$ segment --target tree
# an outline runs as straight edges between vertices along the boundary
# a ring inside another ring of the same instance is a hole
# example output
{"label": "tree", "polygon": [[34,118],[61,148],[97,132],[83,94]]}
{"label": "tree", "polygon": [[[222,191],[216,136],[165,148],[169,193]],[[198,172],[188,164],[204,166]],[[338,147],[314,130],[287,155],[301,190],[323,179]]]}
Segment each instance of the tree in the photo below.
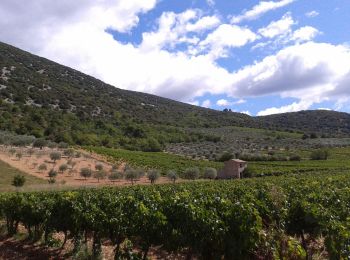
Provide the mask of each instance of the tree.
{"label": "tree", "polygon": [[132,186],[140,176],[138,171],[133,169],[128,169],[125,173],[125,179],[131,182]]}
{"label": "tree", "polygon": [[71,148],[69,149],[64,150],[63,154],[68,157],[70,158],[74,156],[74,149]]}
{"label": "tree", "polygon": [[107,175],[107,173],[103,170],[99,170],[95,172],[93,176],[94,178],[98,180],[99,183],[100,181],[100,179],[105,179]]}
{"label": "tree", "polygon": [[108,179],[112,182],[117,181],[115,180],[119,180],[123,178],[123,174],[119,171],[113,171],[108,177]]}
{"label": "tree", "polygon": [[23,155],[21,152],[17,152],[16,155],[17,159],[20,160],[22,160],[20,159],[24,156]]}
{"label": "tree", "polygon": [[64,142],[60,142],[58,145],[58,148],[63,149],[64,149],[68,148],[68,144]]}
{"label": "tree", "polygon": [[67,164],[63,164],[59,166],[59,170],[62,174],[63,173],[68,169],[68,165]]}
{"label": "tree", "polygon": [[151,184],[153,184],[160,178],[160,174],[158,170],[152,170],[148,172],[147,176],[148,178],[151,182]]}
{"label": "tree", "polygon": [[14,177],[12,183],[13,186],[18,187],[22,187],[24,185],[25,181],[26,181],[25,176],[21,175],[17,175],[15,176]]}
{"label": "tree", "polygon": [[230,160],[234,158],[234,155],[233,154],[228,152],[224,152],[219,158],[218,161],[223,162]]}
{"label": "tree", "polygon": [[185,170],[184,174],[184,178],[187,179],[191,180],[195,180],[199,178],[200,171],[199,170],[197,167],[192,167],[194,168],[189,168]]}
{"label": "tree", "polygon": [[85,181],[88,177],[91,177],[92,173],[91,169],[87,168],[82,168],[80,171],[80,177],[81,175],[84,179],[85,177]]}
{"label": "tree", "polygon": [[212,179],[216,179],[217,175],[217,170],[214,168],[206,168],[204,172],[204,178],[214,180]]}
{"label": "tree", "polygon": [[30,158],[34,153],[36,151],[33,149],[29,149],[28,152]]}
{"label": "tree", "polygon": [[48,174],[49,177],[51,178],[55,178],[57,175],[57,171],[53,169],[51,169]]}
{"label": "tree", "polygon": [[56,161],[61,159],[61,153],[57,152],[52,152],[51,154],[50,152],[50,157],[52,161],[54,161],[55,164],[56,162]]}
{"label": "tree", "polygon": [[40,138],[38,139],[36,139],[33,143],[33,147],[36,147],[41,149],[45,146],[46,146],[48,142],[44,139]]}
{"label": "tree", "polygon": [[41,173],[42,172],[47,170],[47,165],[43,163],[39,165],[38,169]]}
{"label": "tree", "polygon": [[104,167],[103,166],[102,164],[97,164],[96,163],[95,168],[97,171],[102,171]]}
{"label": "tree", "polygon": [[168,170],[167,177],[169,179],[175,183],[178,178],[177,173],[176,175],[176,171],[172,170],[170,170],[169,172]]}

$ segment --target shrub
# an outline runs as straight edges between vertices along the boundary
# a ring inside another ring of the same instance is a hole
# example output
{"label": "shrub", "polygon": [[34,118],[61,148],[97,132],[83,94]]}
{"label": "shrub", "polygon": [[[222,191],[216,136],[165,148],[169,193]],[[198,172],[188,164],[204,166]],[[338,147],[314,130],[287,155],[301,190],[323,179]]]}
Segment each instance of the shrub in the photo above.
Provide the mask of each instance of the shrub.
{"label": "shrub", "polygon": [[167,178],[175,183],[178,178],[177,173],[176,175],[176,171],[172,170],[170,170],[169,172],[168,170],[167,177]]}
{"label": "shrub", "polygon": [[132,169],[128,169],[125,173],[125,179],[131,182],[132,186],[137,180],[137,178],[138,180],[140,176],[139,171]]}
{"label": "shrub", "polygon": [[310,155],[311,160],[327,160],[329,156],[329,151],[325,149],[321,149],[313,151]]}
{"label": "shrub", "polygon": [[61,159],[61,153],[57,152],[54,152],[50,153],[50,159],[56,163],[56,161]]}
{"label": "shrub", "polygon": [[38,168],[38,169],[40,172],[48,170],[47,169],[47,165],[43,163],[44,164],[40,164]]}
{"label": "shrub", "polygon": [[98,180],[99,183],[100,179],[105,179],[107,175],[107,174],[106,172],[102,170],[97,170],[99,171],[96,171],[93,175],[94,178]]}
{"label": "shrub", "polygon": [[216,179],[217,175],[217,170],[214,168],[206,168],[204,171],[204,178],[209,179]]}
{"label": "shrub", "polygon": [[160,174],[159,171],[155,170],[152,170],[148,172],[147,176],[148,178],[151,182],[153,184],[160,178]]}
{"label": "shrub", "polygon": [[59,170],[62,174],[63,173],[68,169],[68,165],[67,164],[63,164],[59,166]]}
{"label": "shrub", "polygon": [[69,148],[68,147],[69,145],[68,144],[64,142],[60,142],[58,145],[58,148],[63,149]]}
{"label": "shrub", "polygon": [[95,168],[97,171],[102,171],[104,167],[103,166],[102,164],[97,164],[96,163]]}
{"label": "shrub", "polygon": [[15,176],[14,177],[12,183],[13,186],[18,187],[22,187],[24,185],[25,181],[26,181],[25,176],[21,175],[17,175]]}
{"label": "shrub", "polygon": [[57,171],[53,169],[51,169],[48,174],[49,177],[51,178],[55,178],[57,175]]}
{"label": "shrub", "polygon": [[70,158],[74,156],[74,149],[67,149],[65,150],[64,150],[63,154],[68,157]]}
{"label": "shrub", "polygon": [[218,159],[218,161],[223,162],[227,161],[234,158],[234,155],[233,154],[228,152],[224,152]]}
{"label": "shrub", "polygon": [[109,180],[113,182],[114,181],[119,180],[123,178],[123,174],[121,172],[117,171],[113,171],[108,177]]}
{"label": "shrub", "polygon": [[84,178],[85,178],[85,180],[89,177],[91,177],[92,173],[92,171],[88,168],[82,168],[80,171],[80,176]]}
{"label": "shrub", "polygon": [[191,180],[195,180],[199,178],[200,171],[199,170],[197,167],[192,167],[194,168],[189,168],[185,170],[184,174],[184,178],[187,179]]}
{"label": "shrub", "polygon": [[46,146],[48,142],[44,139],[40,138],[38,139],[36,139],[33,143],[33,147],[36,147],[41,149],[45,146]]}

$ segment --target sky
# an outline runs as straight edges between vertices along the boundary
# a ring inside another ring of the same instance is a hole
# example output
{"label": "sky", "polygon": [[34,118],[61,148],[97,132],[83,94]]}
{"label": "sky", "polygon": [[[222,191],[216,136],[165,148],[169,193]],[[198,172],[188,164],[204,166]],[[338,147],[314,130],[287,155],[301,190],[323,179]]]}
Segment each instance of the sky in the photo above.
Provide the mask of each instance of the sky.
{"label": "sky", "polygon": [[0,0],[0,40],[7,43],[81,71],[119,88],[149,93],[217,110],[229,109],[255,116],[312,109],[327,109],[350,112],[350,0],[270,0],[263,1],[249,0],[93,0]]}

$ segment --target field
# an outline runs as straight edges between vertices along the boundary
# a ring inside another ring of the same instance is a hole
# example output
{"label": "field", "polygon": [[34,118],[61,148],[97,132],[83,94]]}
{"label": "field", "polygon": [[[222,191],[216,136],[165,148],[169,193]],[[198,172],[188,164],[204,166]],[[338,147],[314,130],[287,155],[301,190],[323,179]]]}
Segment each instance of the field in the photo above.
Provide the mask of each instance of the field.
{"label": "field", "polygon": [[192,167],[197,167],[201,169],[208,167],[212,167],[218,169],[222,168],[223,164],[219,162],[215,162],[202,160],[195,160],[189,159],[183,156],[176,155],[159,152],[143,152],[115,149],[99,147],[86,147],[85,149],[89,150],[107,157],[107,159],[115,163],[125,162],[130,165],[136,167],[141,167],[147,169],[158,169],[165,173],[170,170],[175,170],[180,174],[186,169]]}
{"label": "field", "polygon": [[19,175],[17,174],[24,175],[26,178],[26,185],[31,186],[40,185],[46,183],[48,183],[41,179],[25,173],[16,169],[12,167],[6,163],[0,160],[0,191],[3,191],[14,190],[15,188],[11,186],[12,181],[14,177],[14,176]]}

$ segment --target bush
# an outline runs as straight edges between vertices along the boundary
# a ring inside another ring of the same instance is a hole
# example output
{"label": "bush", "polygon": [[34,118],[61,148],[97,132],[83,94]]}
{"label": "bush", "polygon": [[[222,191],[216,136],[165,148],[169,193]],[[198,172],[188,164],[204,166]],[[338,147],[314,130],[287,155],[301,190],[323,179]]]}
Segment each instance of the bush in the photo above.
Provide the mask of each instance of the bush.
{"label": "bush", "polygon": [[40,164],[38,168],[38,169],[40,172],[48,170],[47,169],[47,165],[43,163],[44,164]]}
{"label": "bush", "polygon": [[139,171],[132,169],[128,169],[125,173],[125,179],[131,182],[132,186],[137,180],[137,178],[138,180],[140,176]]}
{"label": "bush", "polygon": [[23,156],[24,155],[20,152],[16,153],[16,156],[19,161]]}
{"label": "bush", "polygon": [[51,178],[55,178],[57,175],[57,171],[53,169],[51,169],[48,174],[49,177]]}
{"label": "bush", "polygon": [[167,178],[175,183],[178,178],[177,173],[176,175],[176,171],[172,170],[170,170],[169,172],[168,170],[167,177]]}
{"label": "bush", "polygon": [[50,159],[56,163],[56,161],[61,159],[61,153],[57,152],[54,152],[50,153]]}
{"label": "bush", "polygon": [[107,175],[107,173],[103,170],[100,170],[96,171],[93,175],[94,178],[98,180],[99,183],[100,179],[105,179]]}
{"label": "bush", "polygon": [[24,176],[22,175],[18,175],[14,176],[12,183],[13,186],[18,187],[22,187],[24,184],[26,180]]}
{"label": "bush", "polygon": [[109,180],[113,182],[114,181],[119,180],[123,178],[123,174],[121,172],[117,171],[113,171],[108,177]]}
{"label": "bush", "polygon": [[33,143],[33,147],[36,147],[41,149],[45,146],[46,146],[48,142],[44,139],[40,138],[38,139],[36,139]]}
{"label": "bush", "polygon": [[104,167],[103,166],[102,164],[97,164],[96,163],[95,168],[97,171],[102,171]]}
{"label": "bush", "polygon": [[152,170],[148,172],[147,176],[148,178],[151,182],[153,184],[160,178],[160,174],[159,171],[155,170]]}
{"label": "bush", "polygon": [[80,176],[86,179],[92,176],[92,171],[88,168],[82,168],[80,171]]}
{"label": "bush", "polygon": [[230,160],[234,158],[234,155],[233,154],[228,152],[224,152],[218,159],[217,161],[224,162]]}
{"label": "bush", "polygon": [[204,171],[204,178],[214,180],[212,179],[216,179],[217,175],[217,170],[214,168],[206,168]]}
{"label": "bush", "polygon": [[311,160],[327,160],[329,156],[329,151],[325,149],[321,149],[313,151],[310,155]]}
{"label": "bush", "polygon": [[189,168],[185,170],[184,174],[184,178],[187,179],[191,180],[195,180],[199,178],[200,171],[199,170],[197,167],[192,167],[194,168]]}
{"label": "bush", "polygon": [[68,165],[67,164],[63,164],[59,166],[59,170],[62,174],[63,173],[68,169]]}

